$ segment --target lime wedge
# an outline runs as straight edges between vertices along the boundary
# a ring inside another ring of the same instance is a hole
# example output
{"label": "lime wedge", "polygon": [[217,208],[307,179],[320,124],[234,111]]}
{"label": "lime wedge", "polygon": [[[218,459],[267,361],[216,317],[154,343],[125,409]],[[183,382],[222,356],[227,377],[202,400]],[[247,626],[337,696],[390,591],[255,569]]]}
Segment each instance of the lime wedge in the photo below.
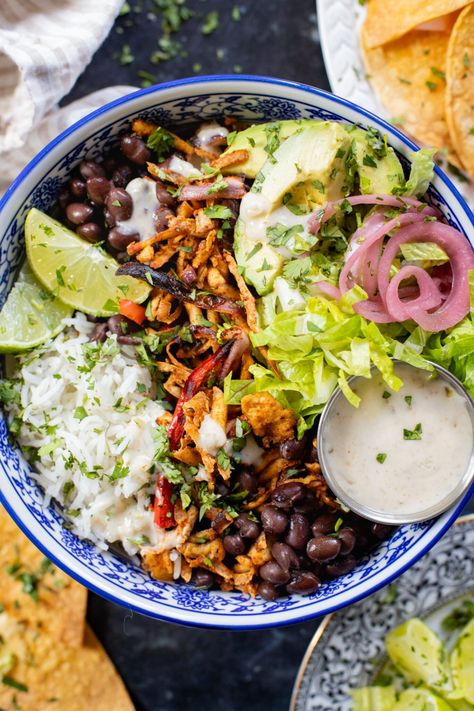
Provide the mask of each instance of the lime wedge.
{"label": "lime wedge", "polygon": [[119,264],[99,246],[90,244],[52,218],[32,207],[28,214],[25,224],[25,237],[28,260],[34,273],[42,284],[60,298],[62,302],[82,312],[95,316],[108,316],[117,312],[119,299],[125,298],[140,304],[146,299],[150,291],[150,286],[146,283],[128,276],[118,277],[115,273]]}
{"label": "lime wedge", "polygon": [[461,692],[464,699],[469,703],[474,704],[474,618],[464,627],[458,639],[451,655],[451,666],[454,683],[456,688]]}
{"label": "lime wedge", "polygon": [[409,682],[417,684],[421,683],[439,690],[445,691],[451,689],[450,670],[448,664],[446,651],[442,642],[433,631],[418,618],[412,618],[390,632],[386,638],[386,646],[389,657],[396,666]]}
{"label": "lime wedge", "polygon": [[48,340],[58,334],[63,328],[63,319],[72,315],[73,309],[62,302],[40,284],[31,271],[29,265],[25,262],[14,284],[0,313],[0,353],[20,352],[34,347]]}
{"label": "lime wedge", "polygon": [[399,699],[396,704],[392,707],[393,711],[452,711],[452,707],[445,701],[430,691],[423,688],[412,688],[406,690],[401,693]]}
{"label": "lime wedge", "polygon": [[372,687],[362,687],[351,691],[352,699],[353,700],[352,711],[393,711],[396,699],[395,686],[378,687],[374,686]]}

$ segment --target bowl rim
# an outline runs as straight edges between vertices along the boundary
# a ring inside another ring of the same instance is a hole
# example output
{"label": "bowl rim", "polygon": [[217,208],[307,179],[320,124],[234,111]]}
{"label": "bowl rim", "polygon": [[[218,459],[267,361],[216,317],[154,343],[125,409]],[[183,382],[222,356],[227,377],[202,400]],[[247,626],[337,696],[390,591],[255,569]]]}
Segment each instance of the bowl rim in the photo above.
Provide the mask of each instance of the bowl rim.
{"label": "bowl rim", "polygon": [[[474,483],[455,506],[442,515],[445,519],[436,533],[432,535],[428,544],[422,542],[422,537],[415,542],[414,547],[418,548],[409,559],[385,578],[351,596],[350,600],[340,600],[329,605],[324,610],[303,612],[304,608],[296,608],[294,617],[285,620],[286,610],[252,614],[242,620],[241,616],[230,612],[211,618],[206,612],[190,610],[188,614],[176,614],[178,607],[169,612],[145,609],[129,600],[125,600],[118,594],[102,589],[84,575],[71,569],[66,561],[49,550],[47,544],[38,539],[28,528],[0,487],[0,502],[19,527],[32,542],[60,568],[83,585],[105,599],[152,618],[193,627],[202,627],[247,630],[284,626],[318,618],[359,601],[387,585],[418,561],[445,533],[455,520],[474,491]],[[35,167],[39,165],[50,152],[79,130],[113,109],[129,104],[142,97],[158,94],[164,91],[195,86],[205,90],[213,84],[229,83],[229,89],[238,84],[238,91],[244,91],[247,84],[249,93],[259,85],[299,91],[311,96],[345,108],[368,120],[412,151],[418,150],[419,146],[397,129],[373,113],[343,98],[307,84],[268,76],[244,74],[218,74],[178,79],[137,90],[105,104],[79,119],[44,146],[28,163],[11,184],[0,200],[0,214]],[[435,174],[454,197],[469,223],[474,229],[474,214],[444,171],[435,165]],[[225,93],[227,89],[219,85],[215,91]]]}

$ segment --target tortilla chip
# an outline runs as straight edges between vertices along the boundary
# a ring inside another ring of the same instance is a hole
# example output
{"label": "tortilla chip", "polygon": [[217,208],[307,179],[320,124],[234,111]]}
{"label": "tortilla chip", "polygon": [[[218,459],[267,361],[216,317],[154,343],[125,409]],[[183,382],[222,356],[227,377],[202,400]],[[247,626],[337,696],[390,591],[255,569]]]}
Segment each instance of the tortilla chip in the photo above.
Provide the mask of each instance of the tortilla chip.
{"label": "tortilla chip", "polygon": [[446,70],[447,85],[446,96],[446,108],[447,120],[451,139],[460,159],[462,164],[469,173],[474,177],[474,4],[470,4],[459,16],[449,40]]}
{"label": "tortilla chip", "polygon": [[446,84],[444,76],[449,35],[442,33],[413,31],[400,39],[378,48],[368,50],[366,42],[366,33],[363,32],[362,45],[366,68],[371,83],[378,97],[392,117],[392,121],[401,123],[403,131],[412,135],[421,143],[441,149],[446,148],[452,159],[454,151],[449,134],[445,113],[445,104]]}
{"label": "tortilla chip", "polygon": [[257,436],[262,437],[265,448],[274,443],[279,443],[288,439],[292,439],[295,435],[294,429],[297,422],[296,416],[291,409],[283,407],[269,392],[259,392],[259,393],[243,396],[241,403],[242,412],[250,425],[252,430]]}
{"label": "tortilla chip", "polygon": [[87,596],[87,590],[53,565],[44,556],[22,533],[4,509],[0,506],[0,602],[7,614],[16,620],[25,620],[31,628],[47,630],[50,638],[60,646],[81,647],[84,633]]}
{"label": "tortilla chip", "polygon": [[[420,25],[457,11],[466,6],[472,0],[399,0],[395,3],[390,0],[368,0],[367,14],[364,26],[365,41],[367,48],[371,49],[392,41],[401,37]],[[424,32],[424,34],[432,34],[432,32]]]}
{"label": "tortilla chip", "polygon": [[60,711],[83,711],[87,709],[98,711],[134,711],[134,707],[123,683],[105,651],[90,629],[86,627],[83,646],[73,650],[60,644],[51,636],[15,622],[5,612],[0,615],[0,629],[7,649],[17,657],[7,678],[21,687],[16,688],[5,683],[5,676],[0,687],[0,707],[7,709],[19,708],[23,711],[40,711],[51,708]]}

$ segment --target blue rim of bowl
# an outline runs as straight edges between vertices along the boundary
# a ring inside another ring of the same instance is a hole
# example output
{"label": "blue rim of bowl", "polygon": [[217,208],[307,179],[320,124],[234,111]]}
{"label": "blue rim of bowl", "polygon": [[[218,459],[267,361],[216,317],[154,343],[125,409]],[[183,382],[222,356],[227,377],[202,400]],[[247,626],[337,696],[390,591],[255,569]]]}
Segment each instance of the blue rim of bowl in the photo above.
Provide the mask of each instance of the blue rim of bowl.
{"label": "blue rim of bowl", "polygon": [[[395,137],[413,151],[419,150],[418,146],[401,132],[373,113],[362,108],[350,101],[324,90],[302,83],[265,76],[253,75],[205,75],[205,76],[186,78],[166,82],[135,91],[106,104],[83,117],[62,132],[35,155],[12,183],[0,200],[0,213],[31,171],[54,148],[79,129],[114,108],[130,103],[140,97],[159,93],[164,90],[189,86],[222,82],[243,83],[250,82],[256,84],[276,86],[298,90],[340,105],[356,112]],[[67,564],[49,551],[47,547],[32,534],[5,497],[0,488],[0,502],[26,536],[55,564],[74,579],[104,599],[151,618],[191,627],[247,630],[286,626],[322,617],[363,599],[392,582],[422,557],[444,534],[456,519],[474,492],[474,483],[457,504],[442,529],[431,540],[428,547],[424,548],[386,579],[346,601],[331,606],[319,613],[311,613],[302,615],[296,619],[264,622],[258,615],[256,624],[245,624],[231,625],[224,623],[210,624],[206,622],[187,620],[176,620],[172,614],[162,614],[143,609],[137,605],[124,603],[119,596],[103,591],[80,574],[72,571]],[[471,224],[474,228],[474,214],[450,179],[439,167],[435,166],[436,174],[458,201]]]}

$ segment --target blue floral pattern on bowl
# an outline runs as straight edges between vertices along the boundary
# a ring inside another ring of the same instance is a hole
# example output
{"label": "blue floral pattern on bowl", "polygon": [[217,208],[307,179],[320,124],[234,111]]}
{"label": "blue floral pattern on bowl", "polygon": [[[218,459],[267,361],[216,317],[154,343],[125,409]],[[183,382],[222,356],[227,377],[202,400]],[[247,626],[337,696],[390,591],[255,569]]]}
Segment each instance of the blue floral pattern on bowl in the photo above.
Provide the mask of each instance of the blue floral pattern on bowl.
{"label": "blue floral pattern on bowl", "polygon": [[[0,419],[0,500],[33,542],[68,573],[96,592],[118,603],[142,613],[164,619],[198,625],[246,628],[285,624],[324,614],[366,596],[400,574],[430,548],[455,519],[462,503],[436,520],[402,527],[350,573],[336,580],[325,583],[312,595],[305,597],[295,595],[272,602],[250,598],[240,593],[207,592],[186,585],[154,581],[134,563],[111,552],[101,551],[64,528],[60,512],[54,505],[45,506],[42,491],[29,476],[29,466],[18,449],[9,442],[5,421]],[[313,118],[371,125],[389,134],[389,140],[407,165],[407,155],[416,147],[379,119],[338,98],[312,88],[277,80],[253,77],[210,77],[179,81],[140,91],[111,103],[78,122],[45,148],[18,177],[0,203],[0,306],[4,302],[23,257],[23,225],[28,210],[33,206],[45,211],[50,210],[72,169],[84,158],[97,158],[115,143],[118,135],[134,117],[140,116],[168,126],[228,115],[249,121]],[[447,221],[468,235],[473,233],[473,217],[447,178],[439,173],[430,189],[430,198],[442,211]]]}

